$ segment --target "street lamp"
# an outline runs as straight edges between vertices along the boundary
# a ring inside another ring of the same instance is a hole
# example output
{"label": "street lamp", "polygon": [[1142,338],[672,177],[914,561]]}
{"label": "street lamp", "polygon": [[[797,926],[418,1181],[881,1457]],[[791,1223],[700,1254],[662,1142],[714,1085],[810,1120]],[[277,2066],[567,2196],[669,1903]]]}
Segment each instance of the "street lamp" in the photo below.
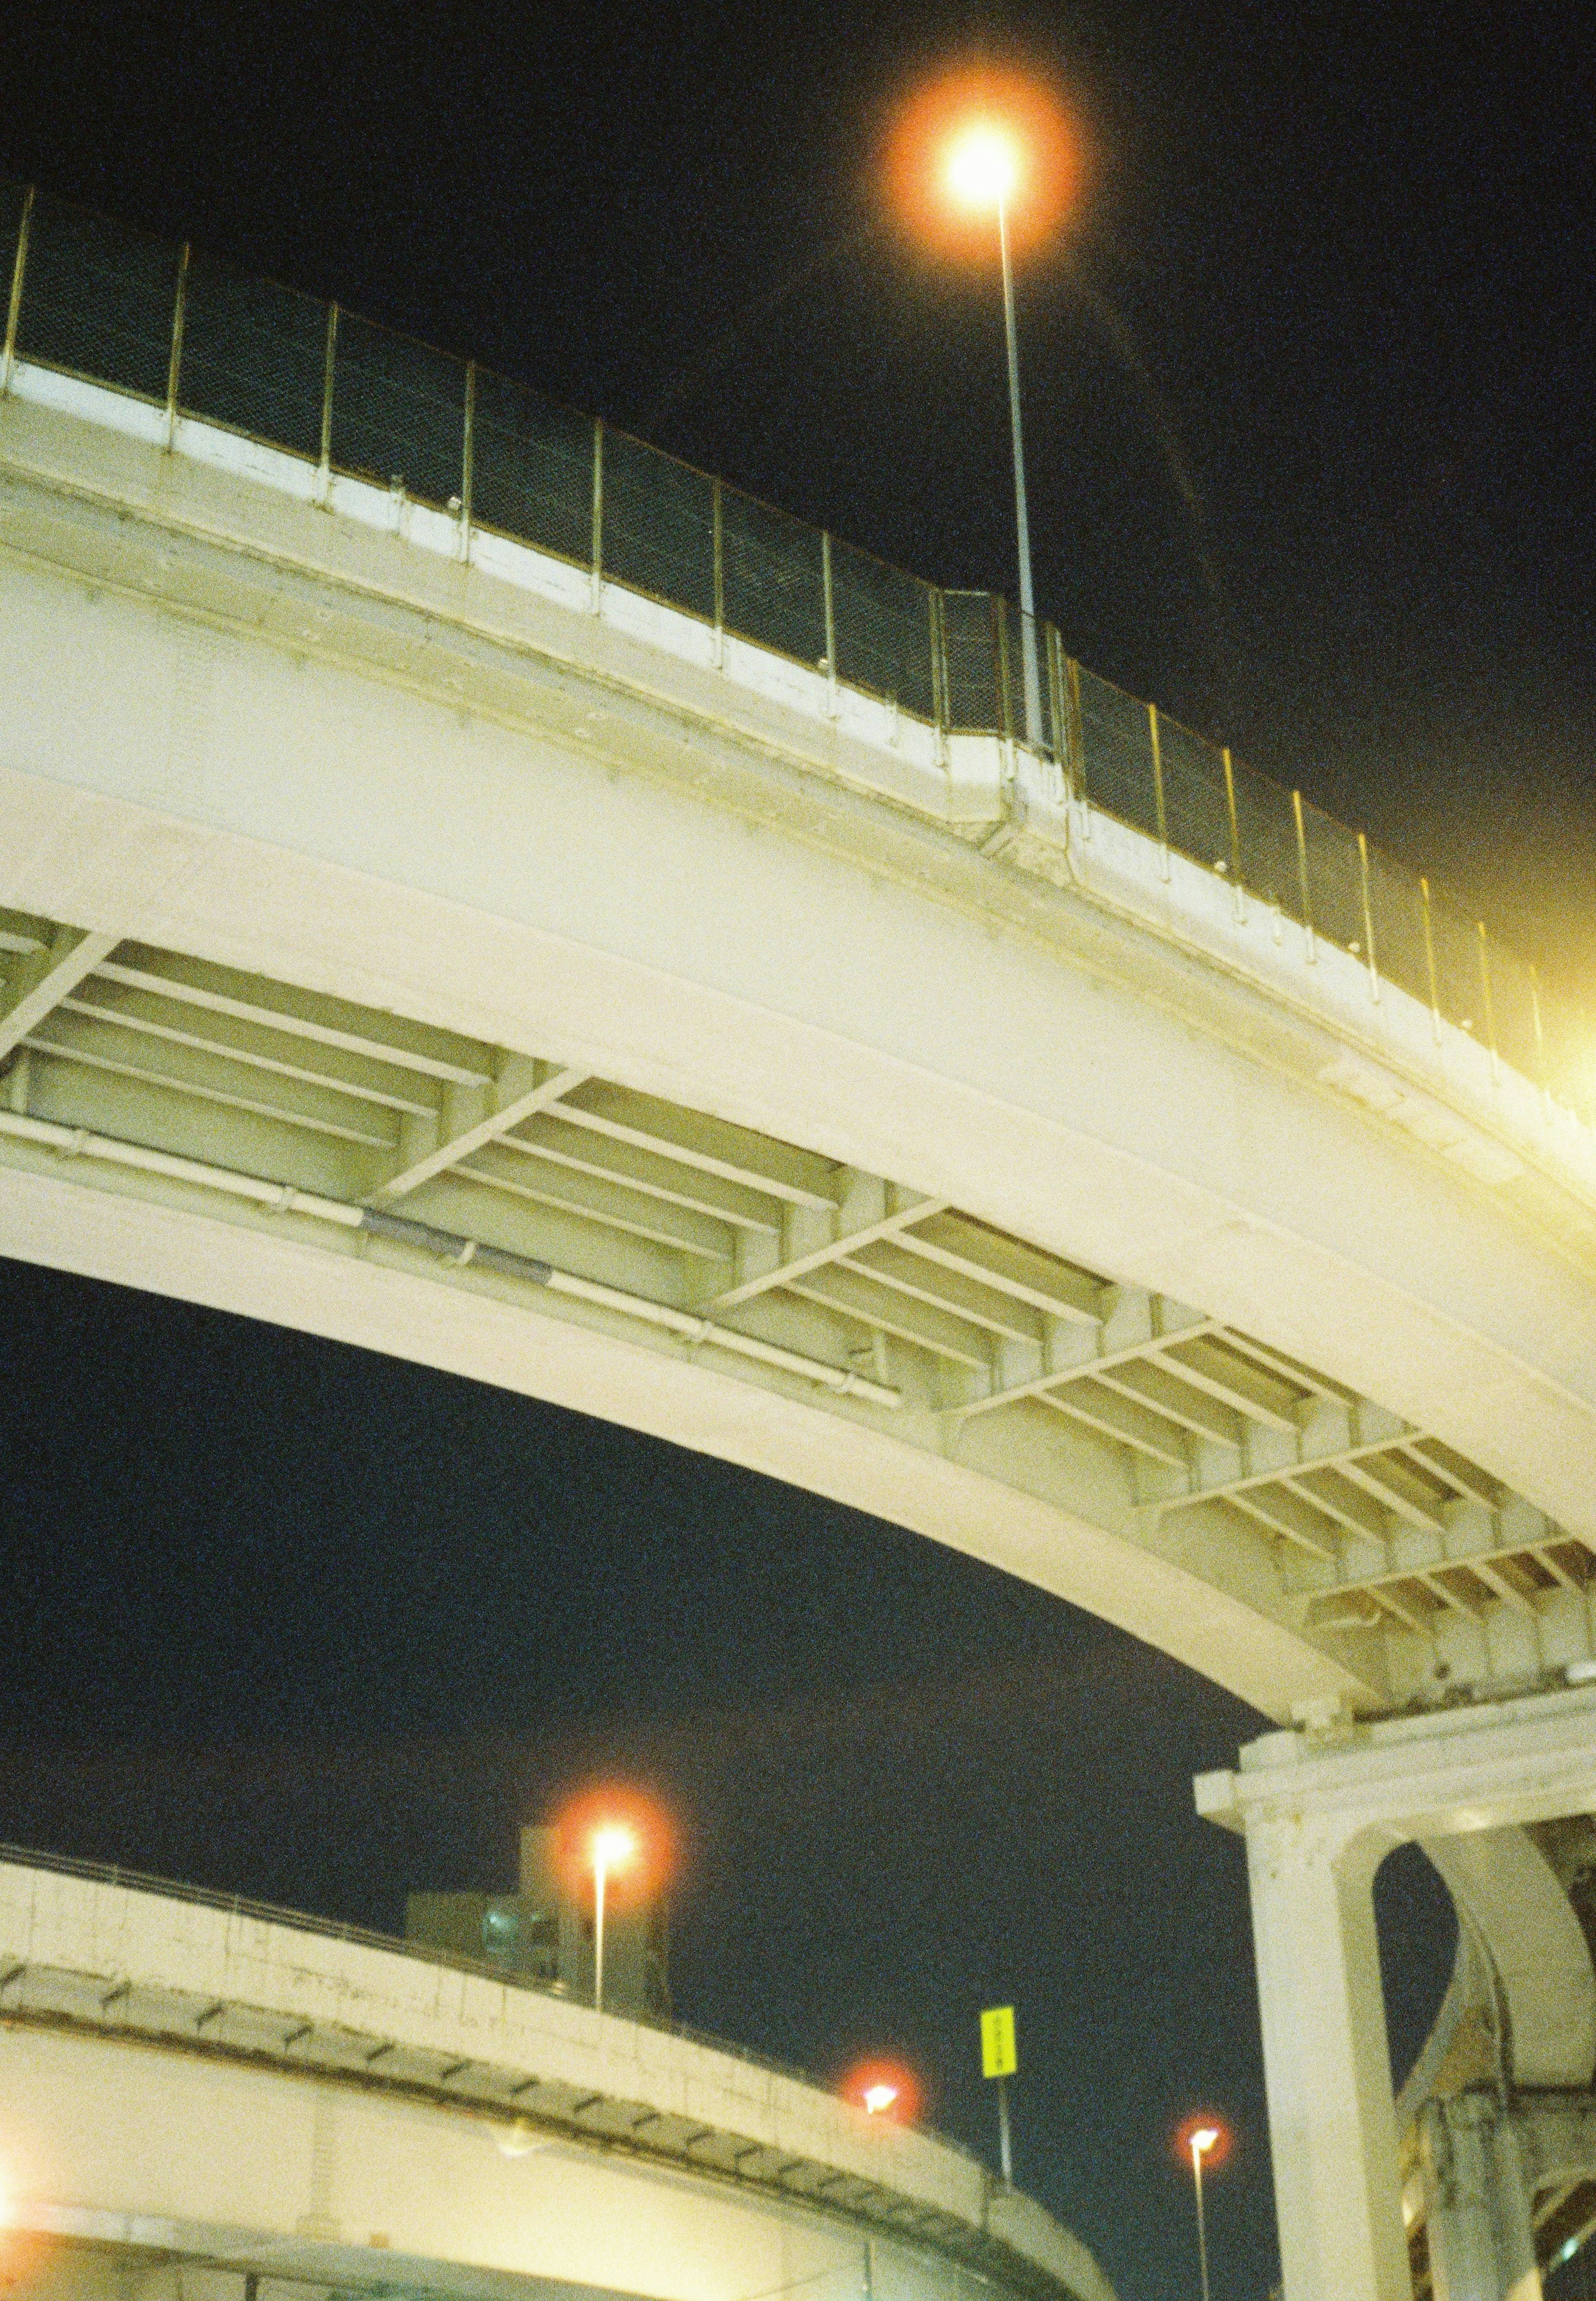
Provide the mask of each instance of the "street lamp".
{"label": "street lamp", "polygon": [[863,2104],[868,2115],[882,2114],[890,2110],[898,2100],[900,2088],[895,2085],[881,2081],[865,2086],[862,2096]]}
{"label": "street lamp", "polygon": [[1199,2125],[1192,2130],[1189,2138],[1195,2186],[1196,2215],[1199,2257],[1201,2301],[1210,2301],[1203,2193],[1203,2161],[1222,2139],[1221,2129],[1213,2125]]}
{"label": "street lamp", "polygon": [[955,135],[947,149],[945,183],[956,204],[970,211],[995,212],[998,228],[1005,322],[1015,507],[1025,737],[1032,746],[1041,742],[1040,690],[1020,404],[1017,337],[1008,227],[1009,205],[1022,180],[1022,155],[1015,138],[1004,126],[979,118],[967,122]]}
{"label": "street lamp", "polygon": [[639,1845],[635,1833],[623,1823],[604,1823],[595,1829],[589,1844],[595,1880],[595,2011],[602,2012],[604,1973],[606,1892],[609,1871],[624,1867],[635,1855]]}

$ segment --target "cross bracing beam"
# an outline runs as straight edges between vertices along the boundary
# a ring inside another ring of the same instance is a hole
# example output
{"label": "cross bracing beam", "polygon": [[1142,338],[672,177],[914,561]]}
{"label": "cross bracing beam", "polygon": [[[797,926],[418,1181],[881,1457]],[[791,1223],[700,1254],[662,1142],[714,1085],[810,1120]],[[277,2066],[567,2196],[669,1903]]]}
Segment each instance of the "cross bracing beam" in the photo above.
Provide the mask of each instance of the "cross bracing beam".
{"label": "cross bracing beam", "polygon": [[415,1124],[401,1134],[401,1167],[380,1184],[376,1195],[384,1203],[396,1201],[549,1107],[586,1082],[591,1074],[578,1067],[558,1067],[521,1055],[506,1054],[489,1086],[453,1087],[446,1091],[441,1111],[427,1108],[415,1113]]}
{"label": "cross bracing beam", "polygon": [[39,1120],[57,1147],[140,1143],[118,1155],[172,1176],[229,1170],[255,1204],[319,1208],[343,1225],[403,1205],[416,1236],[439,1236],[441,1271],[566,1273],[582,1300],[706,1350],[743,1350],[823,1384],[861,1414],[922,1408],[932,1443],[955,1453],[968,1423],[970,1460],[1072,1462],[1149,1544],[1184,1543],[1179,1512],[1216,1511],[1258,1554],[1266,1579],[1322,1630],[1387,1627],[1433,1643],[1439,1620],[1484,1631],[1506,1615],[1533,1629],[1558,1603],[1583,1614],[1593,1577],[1591,1553],[1445,1444],[1316,1370],[1202,1312],[1046,1253],[931,1193],[606,1078],[581,1060],[505,1048],[199,959],[0,914],[0,950],[13,1014],[26,997],[0,1105]]}
{"label": "cross bracing beam", "polygon": [[118,936],[63,926],[55,929],[47,944],[27,952],[9,969],[0,1003],[0,1058],[4,1058],[26,1040],[115,947]]}

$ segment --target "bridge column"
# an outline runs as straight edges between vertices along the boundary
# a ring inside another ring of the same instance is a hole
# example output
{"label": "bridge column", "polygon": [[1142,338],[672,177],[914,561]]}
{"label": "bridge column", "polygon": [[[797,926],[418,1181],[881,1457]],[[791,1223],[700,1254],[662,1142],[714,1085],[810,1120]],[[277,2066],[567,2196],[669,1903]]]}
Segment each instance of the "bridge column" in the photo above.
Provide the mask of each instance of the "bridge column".
{"label": "bridge column", "polygon": [[1401,2214],[1395,2124],[1372,1895],[1374,1871],[1386,1846],[1316,1816],[1265,1811],[1248,1817],[1245,1829],[1285,2301],[1410,2301],[1411,2289]]}
{"label": "bridge column", "polygon": [[[1398,2184],[1397,2141],[1372,1901],[1373,1873],[1386,1852],[1411,1839],[1472,1841],[1567,1814],[1596,1812],[1596,1686],[1582,1686],[1365,1724],[1326,1711],[1301,1731],[1269,1733],[1241,1750],[1239,1770],[1198,1778],[1198,1811],[1246,1836],[1285,2301],[1409,2301],[1410,2286]],[[1437,2283],[1438,2301],[1537,2301],[1518,2136],[1470,2128],[1466,2120],[1445,2129],[1452,2199],[1441,2247],[1451,2246],[1452,2288]],[[1513,1908],[1495,1912],[1495,1932],[1525,1970],[1505,1974],[1529,2008],[1537,1979],[1561,1996],[1582,2043],[1594,1985],[1587,1954],[1577,1973],[1563,1961],[1563,1934],[1545,1928],[1533,1888],[1537,1864],[1502,1864]],[[1497,2285],[1478,2284],[1475,2259],[1494,2260]]]}
{"label": "bridge column", "polygon": [[1423,2112],[1421,2149],[1426,2203],[1426,2222],[1434,2301],[1541,2301],[1542,2288],[1523,2151],[1514,2121],[1492,2095],[1471,2090],[1447,2101],[1431,2101]]}

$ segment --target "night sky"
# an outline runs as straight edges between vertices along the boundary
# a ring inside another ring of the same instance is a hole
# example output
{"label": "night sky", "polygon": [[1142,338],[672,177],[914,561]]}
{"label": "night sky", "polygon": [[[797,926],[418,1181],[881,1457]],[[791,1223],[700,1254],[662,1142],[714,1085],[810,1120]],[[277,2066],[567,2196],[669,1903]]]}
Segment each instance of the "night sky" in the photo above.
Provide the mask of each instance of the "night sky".
{"label": "night sky", "polygon": [[[1094,158],[1076,227],[1020,275],[1038,598],[1082,661],[1199,726],[1452,885],[1575,997],[1596,980],[1589,29],[1575,7],[1282,10],[1148,0],[1040,6],[564,7],[74,5],[12,12],[0,50],[0,171],[214,251],[504,369],[938,581],[1013,590],[1005,406],[994,278],[936,261],[884,215],[875,159],[897,101],[925,70],[980,56],[1044,69],[1072,89]],[[829,2076],[866,2045],[916,2059],[937,2123],[990,2154],[990,2104],[973,2071],[974,2011],[1013,1996],[1021,2012],[1016,2171],[1095,2248],[1128,2301],[1171,2301],[1193,2285],[1189,2187],[1168,2160],[1167,2129],[1199,2098],[1236,2116],[1242,2143],[1212,2198],[1216,2295],[1261,2301],[1276,2274],[1241,1849],[1191,1817],[1190,1782],[1258,1726],[1239,1703],[1091,1619],[923,1542],[718,1465],[467,1384],[219,1317],[7,1265],[0,1268],[0,1513],[12,1612],[0,1833],[392,1928],[406,1887],[508,1883],[515,1828],[567,1785],[618,1768],[656,1785],[681,1824],[673,1979],[683,2019]],[[1411,1862],[1384,1878],[1398,2054],[1417,2042],[1450,1954],[1433,1880]]]}

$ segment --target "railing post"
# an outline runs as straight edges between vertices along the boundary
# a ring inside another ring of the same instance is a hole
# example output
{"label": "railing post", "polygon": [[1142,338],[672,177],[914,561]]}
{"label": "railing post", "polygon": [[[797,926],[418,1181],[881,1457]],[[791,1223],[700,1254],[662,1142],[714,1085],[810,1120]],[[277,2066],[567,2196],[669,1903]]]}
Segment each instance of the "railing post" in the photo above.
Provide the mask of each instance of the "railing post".
{"label": "railing post", "polygon": [[1157,831],[1160,857],[1160,876],[1166,883],[1171,877],[1157,707],[1150,702],[1147,707],[1149,720],[1154,785]]}
{"label": "railing post", "polygon": [[1316,956],[1302,800],[1299,790],[1292,791],[1292,805],[1298,851],[1299,890],[1306,941],[1306,955],[1308,964],[1316,964]]}
{"label": "railing post", "polygon": [[831,538],[829,531],[822,531],[822,549],[823,595],[825,655],[828,680],[828,715],[834,718],[838,715],[838,668],[832,567]]}
{"label": "railing post", "polygon": [[1500,1063],[1495,1028],[1489,962],[1487,933],[1483,922],[1476,922],[1481,983],[1487,1042],[1491,1057],[1493,1083],[1500,1080]]}
{"label": "railing post", "polygon": [[0,376],[0,397],[9,393],[13,368],[30,224],[36,191],[30,185],[25,193],[20,224],[9,296],[2,372]]}
{"label": "railing post", "polygon": [[712,538],[714,616],[714,663],[716,669],[724,668],[724,577],[723,482],[716,477],[712,480]]}
{"label": "railing post", "polygon": [[590,557],[591,566],[591,607],[595,615],[600,611],[602,589],[604,495],[603,419],[595,420]]}
{"label": "railing post", "polygon": [[187,283],[191,253],[190,244],[185,241],[180,253],[172,323],[166,401],[166,450],[170,453],[174,447],[186,311]]}
{"label": "railing post", "polygon": [[325,506],[330,499],[333,397],[338,305],[335,300],[329,306],[324,363],[324,382],[318,481],[319,500]]}
{"label": "railing post", "polygon": [[1371,898],[1366,836],[1361,831],[1357,834],[1359,856],[1361,899],[1372,1002],[1378,1004],[1381,997]]}
{"label": "railing post", "polygon": [[461,559],[470,561],[474,474],[474,417],[476,389],[476,362],[469,361],[466,367],[463,419],[462,482],[460,503],[459,543]]}
{"label": "railing post", "polygon": [[1229,746],[1223,746],[1222,750],[1230,845],[1230,869],[1233,887],[1234,915],[1239,924],[1245,917],[1241,857],[1232,752]]}

